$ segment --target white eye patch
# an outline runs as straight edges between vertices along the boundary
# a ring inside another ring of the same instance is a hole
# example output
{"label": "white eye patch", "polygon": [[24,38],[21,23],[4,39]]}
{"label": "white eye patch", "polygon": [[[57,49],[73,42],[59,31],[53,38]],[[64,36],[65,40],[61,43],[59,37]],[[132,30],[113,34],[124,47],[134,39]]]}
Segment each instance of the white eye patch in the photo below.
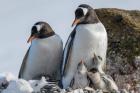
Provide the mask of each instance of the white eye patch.
{"label": "white eye patch", "polygon": [[84,15],[86,15],[88,11],[88,9],[87,8],[79,7],[80,8],[83,10]]}
{"label": "white eye patch", "polygon": [[42,27],[42,25],[35,25],[37,29],[37,31],[40,31]]}

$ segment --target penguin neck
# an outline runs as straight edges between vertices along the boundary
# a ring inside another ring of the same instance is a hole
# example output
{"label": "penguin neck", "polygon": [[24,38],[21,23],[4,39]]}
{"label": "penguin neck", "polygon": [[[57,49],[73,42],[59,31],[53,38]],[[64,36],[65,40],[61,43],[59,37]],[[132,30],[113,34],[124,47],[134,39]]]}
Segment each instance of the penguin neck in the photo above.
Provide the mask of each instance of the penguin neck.
{"label": "penguin neck", "polygon": [[40,36],[39,38],[42,39],[50,37],[56,34],[54,33],[56,32],[51,31],[53,32],[50,32]]}
{"label": "penguin neck", "polygon": [[94,82],[93,83],[98,85],[101,81],[101,77],[99,73],[95,73],[94,72],[93,77]]}
{"label": "penguin neck", "polygon": [[[97,34],[94,32],[105,32],[105,29],[102,23],[100,22],[92,24],[80,24],[76,26],[76,32],[80,31],[78,32],[84,32],[90,31],[95,34]],[[85,34],[86,34],[87,33],[85,33]]]}

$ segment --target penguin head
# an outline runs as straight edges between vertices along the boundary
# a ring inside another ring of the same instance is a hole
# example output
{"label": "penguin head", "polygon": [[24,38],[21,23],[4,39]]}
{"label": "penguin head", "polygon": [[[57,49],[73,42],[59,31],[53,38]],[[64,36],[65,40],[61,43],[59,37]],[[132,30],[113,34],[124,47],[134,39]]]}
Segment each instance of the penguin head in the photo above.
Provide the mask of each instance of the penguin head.
{"label": "penguin head", "polygon": [[89,70],[89,72],[96,73],[98,73],[99,72],[97,68],[93,68]]}
{"label": "penguin head", "polygon": [[37,38],[39,39],[46,38],[55,34],[54,32],[48,23],[41,21],[39,22],[38,22],[33,25],[31,30],[31,34],[27,42],[29,43],[30,42],[34,39]]}
{"label": "penguin head", "polygon": [[81,60],[77,67],[78,72],[82,73],[87,72],[87,69],[84,62]]}
{"label": "penguin head", "polygon": [[80,5],[79,5],[77,9],[75,11],[75,19],[72,25],[72,26],[80,24],[87,24],[98,23],[99,21],[99,20],[93,8],[90,6],[86,4],[82,4]]}

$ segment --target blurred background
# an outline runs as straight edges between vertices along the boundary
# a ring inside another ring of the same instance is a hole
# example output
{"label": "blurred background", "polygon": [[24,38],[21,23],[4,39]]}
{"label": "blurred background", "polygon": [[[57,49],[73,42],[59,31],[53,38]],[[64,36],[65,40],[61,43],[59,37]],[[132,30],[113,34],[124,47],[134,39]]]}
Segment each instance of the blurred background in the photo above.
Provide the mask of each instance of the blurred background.
{"label": "blurred background", "polygon": [[91,5],[94,8],[117,8],[131,10],[140,10],[140,1],[138,0],[61,0],[61,3],[60,0],[21,0],[0,0],[0,50],[0,73],[3,72],[11,72],[15,74],[17,76],[24,56],[30,44],[27,44],[27,40],[30,35],[31,28],[34,23],[38,21],[45,21],[49,23],[56,33],[60,35],[63,40],[64,45],[66,41],[70,32],[72,31],[71,24],[74,19],[74,12],[78,5],[83,3]]}

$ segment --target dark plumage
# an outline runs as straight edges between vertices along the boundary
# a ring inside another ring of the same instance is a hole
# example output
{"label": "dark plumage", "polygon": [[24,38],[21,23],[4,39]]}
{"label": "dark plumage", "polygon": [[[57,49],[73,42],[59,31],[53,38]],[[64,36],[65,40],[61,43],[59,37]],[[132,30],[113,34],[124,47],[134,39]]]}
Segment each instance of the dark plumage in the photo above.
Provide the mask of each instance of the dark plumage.
{"label": "dark plumage", "polygon": [[[83,4],[79,6],[80,7],[76,9],[75,14],[75,19],[80,19],[80,22],[76,25],[81,24],[87,24],[98,23],[100,21],[97,16],[96,13],[93,8],[88,5],[84,4]],[[84,8],[88,9],[88,11],[85,16],[84,12],[82,8]]]}

